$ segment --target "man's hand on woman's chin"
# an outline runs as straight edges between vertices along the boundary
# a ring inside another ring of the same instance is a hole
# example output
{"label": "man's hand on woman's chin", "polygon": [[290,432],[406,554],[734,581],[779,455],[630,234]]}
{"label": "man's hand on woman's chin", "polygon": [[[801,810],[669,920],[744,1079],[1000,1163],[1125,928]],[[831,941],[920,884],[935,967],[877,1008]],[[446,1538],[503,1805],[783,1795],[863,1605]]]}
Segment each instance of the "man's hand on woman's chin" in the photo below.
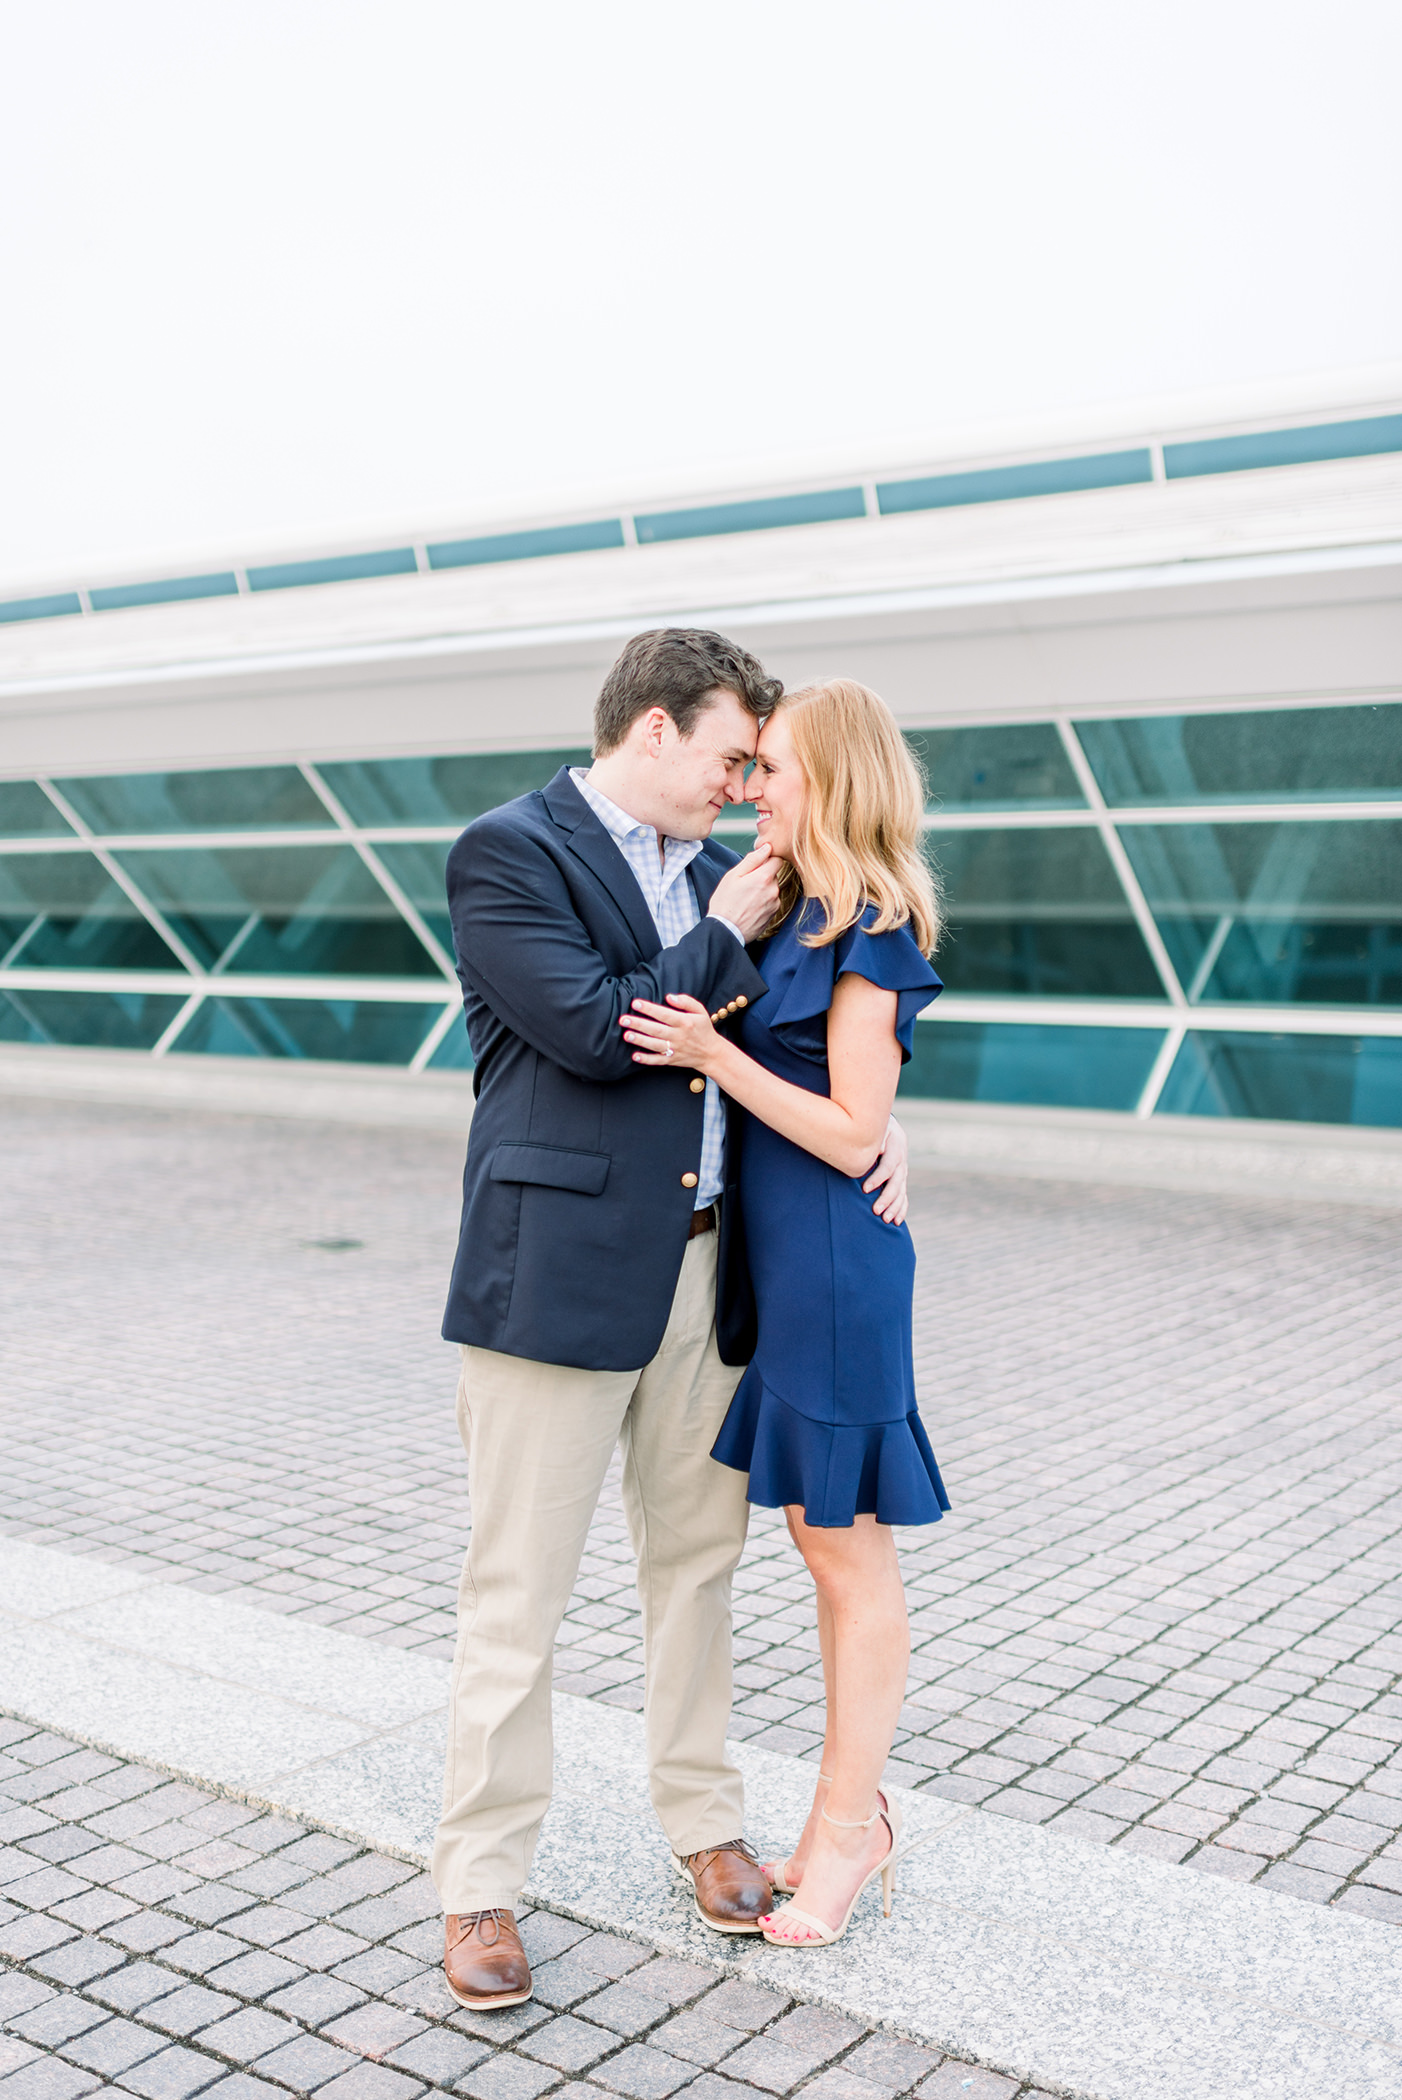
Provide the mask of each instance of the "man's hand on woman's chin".
{"label": "man's hand on woman's chin", "polygon": [[862,1185],[865,1193],[880,1192],[873,1206],[875,1215],[897,1227],[905,1222],[908,1208],[908,1170],[909,1152],[908,1139],[902,1127],[892,1115],[888,1123],[885,1147],[876,1165]]}

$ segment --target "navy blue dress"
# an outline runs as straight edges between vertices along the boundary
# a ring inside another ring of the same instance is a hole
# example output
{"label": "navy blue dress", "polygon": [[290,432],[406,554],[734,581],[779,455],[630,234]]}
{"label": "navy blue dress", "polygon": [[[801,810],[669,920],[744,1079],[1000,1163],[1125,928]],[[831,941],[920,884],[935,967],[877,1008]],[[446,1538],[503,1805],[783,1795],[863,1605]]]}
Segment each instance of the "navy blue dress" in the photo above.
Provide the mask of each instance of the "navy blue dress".
{"label": "navy blue dress", "polygon": [[[917,1407],[912,1361],[912,1307],[915,1255],[909,1230],[877,1219],[862,1186],[750,1116],[744,1117],[739,1196],[758,1313],[758,1344],[712,1449],[717,1461],[749,1474],[748,1500],[765,1507],[801,1504],[809,1525],[843,1528],[865,1512],[888,1524],[928,1524],[950,1507]],[[827,1016],[838,977],[851,971],[898,995],[896,1029],[904,1063],[912,1053],[915,1018],[942,986],[907,929],[868,934],[875,907],[834,943],[813,949],[799,945],[801,923],[821,924],[819,908],[801,900],[759,957],[769,994],[742,1014],[736,1038],[745,1052],[783,1079],[820,1095],[831,1092],[826,1052]]]}

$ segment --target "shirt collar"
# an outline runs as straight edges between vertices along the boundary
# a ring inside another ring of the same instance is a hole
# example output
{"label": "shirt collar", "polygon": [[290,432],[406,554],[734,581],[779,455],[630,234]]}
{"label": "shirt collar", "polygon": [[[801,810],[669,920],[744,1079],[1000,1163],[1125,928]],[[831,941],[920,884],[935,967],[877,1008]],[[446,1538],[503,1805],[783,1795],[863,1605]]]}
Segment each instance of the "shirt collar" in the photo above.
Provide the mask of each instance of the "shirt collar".
{"label": "shirt collar", "polygon": [[[569,776],[601,822],[619,844],[638,835],[656,844],[657,829],[631,816],[588,780],[586,769],[572,766]],[[681,840],[663,835],[663,860],[668,871],[688,865],[702,849],[705,840]]]}

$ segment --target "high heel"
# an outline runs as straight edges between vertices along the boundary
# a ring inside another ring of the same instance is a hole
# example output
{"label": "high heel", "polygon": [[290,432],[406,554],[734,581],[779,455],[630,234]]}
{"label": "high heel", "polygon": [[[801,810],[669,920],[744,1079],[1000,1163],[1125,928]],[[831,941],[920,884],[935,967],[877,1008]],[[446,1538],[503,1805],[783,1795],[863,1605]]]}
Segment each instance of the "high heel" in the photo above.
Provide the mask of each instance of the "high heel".
{"label": "high heel", "polygon": [[803,1940],[780,1939],[763,1929],[781,1914],[774,1914],[761,1921],[761,1930],[768,1944],[777,1947],[799,1949],[832,1944],[845,1935],[858,1900],[867,1886],[879,1875],[882,1883],[883,1916],[890,1917],[903,1819],[898,1805],[891,1805],[879,1794],[882,1805],[870,1818],[854,1821],[833,1818],[820,1809],[821,1818],[837,1828],[868,1828],[879,1819],[885,1822],[891,1835],[891,1844],[884,1859],[871,1869],[856,1888],[841,1923],[835,1928],[828,1926],[825,1921],[793,1904],[786,1905],[782,1915],[808,1927],[814,1937]]}
{"label": "high heel", "polygon": [[[797,1893],[798,1884],[789,1884],[785,1871],[791,1862],[792,1854],[781,1860],[776,1860],[762,1864],[761,1871],[765,1873],[776,1893],[790,1895]],[[818,1777],[819,1782],[830,1784],[833,1776],[820,1770]]]}

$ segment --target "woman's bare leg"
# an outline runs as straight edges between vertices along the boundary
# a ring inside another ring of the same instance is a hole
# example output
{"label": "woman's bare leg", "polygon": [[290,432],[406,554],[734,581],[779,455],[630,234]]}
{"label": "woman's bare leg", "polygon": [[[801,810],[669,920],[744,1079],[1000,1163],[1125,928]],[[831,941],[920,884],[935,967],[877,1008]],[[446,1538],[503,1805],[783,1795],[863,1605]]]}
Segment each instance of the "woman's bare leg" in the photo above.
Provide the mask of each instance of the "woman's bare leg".
{"label": "woman's bare leg", "polygon": [[[815,1785],[813,1802],[799,1840],[786,1860],[778,1859],[765,1864],[781,1870],[790,1889],[796,1889],[801,1879],[819,1820],[819,1810],[828,1797],[823,1775],[831,1775],[833,1768],[830,1759],[834,1753],[837,1705],[835,1666],[835,1635],[831,1607],[821,1592],[816,1590],[817,1620],[825,1693],[825,1735],[819,1777]],[[800,1543],[792,1521],[792,1512],[785,1510],[795,1545]]]}
{"label": "woman's bare leg", "polygon": [[[796,1865],[803,1863],[802,1907],[834,1927],[841,1921],[856,1885],[885,1855],[891,1841],[884,1822],[858,1827],[878,1809],[878,1787],[904,1699],[909,1657],[909,1636],[904,1592],[892,1532],[870,1516],[858,1516],[850,1528],[808,1526],[797,1507],[787,1510],[788,1524],[816,1584],[828,1706],[823,1769],[833,1776],[806,1824]],[[772,1937],[801,1940],[813,1937],[802,1925],[785,1928],[781,1911],[770,1928]],[[837,1822],[828,1822],[817,1812],[820,1806]]]}

